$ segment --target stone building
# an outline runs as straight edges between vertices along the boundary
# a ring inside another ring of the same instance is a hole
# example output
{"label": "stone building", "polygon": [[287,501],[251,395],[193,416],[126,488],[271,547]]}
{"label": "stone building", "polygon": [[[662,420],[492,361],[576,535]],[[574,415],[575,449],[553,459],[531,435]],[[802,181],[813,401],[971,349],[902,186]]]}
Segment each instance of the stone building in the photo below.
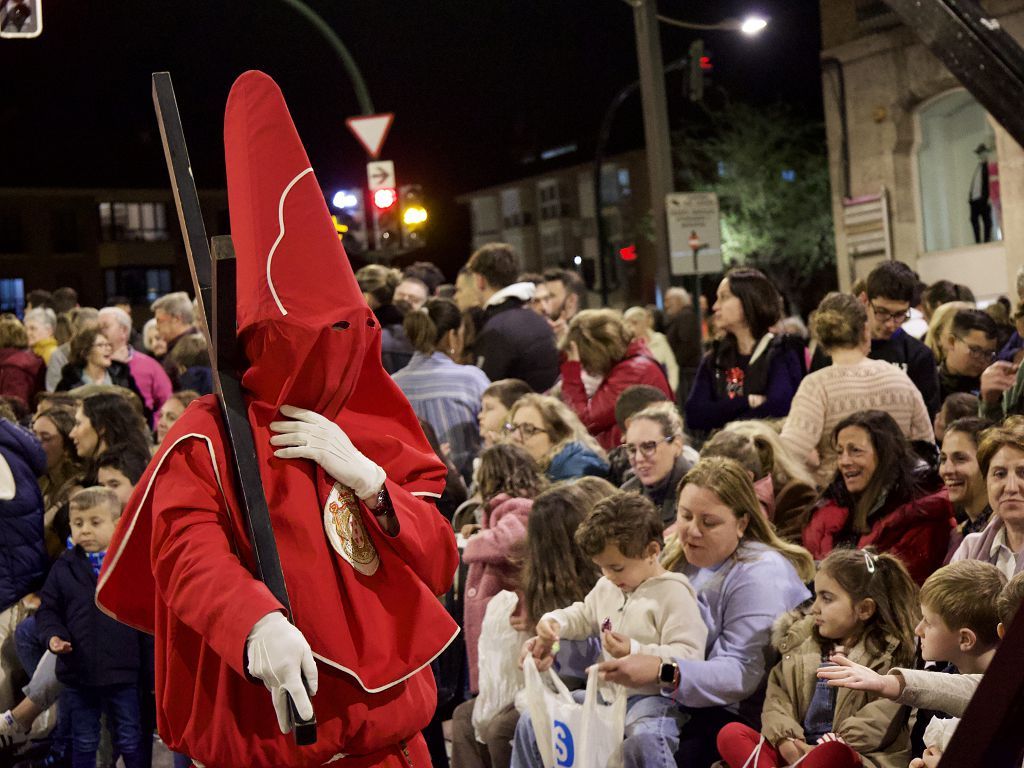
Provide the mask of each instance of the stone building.
{"label": "stone building", "polygon": [[[595,292],[600,292],[602,276],[598,265],[598,244],[593,162],[550,170],[465,194],[457,199],[471,210],[472,250],[490,242],[508,242],[522,255],[525,272],[540,272],[550,267],[579,269]],[[612,250],[605,277],[609,292],[621,302],[627,296],[642,295],[645,286],[653,296],[653,246],[643,234],[644,216],[649,208],[645,152],[638,150],[607,158],[602,166],[601,207],[605,230],[604,235]],[[623,248],[635,258],[626,263],[618,252]]]}
{"label": "stone building", "polygon": [[[944,277],[969,286],[979,299],[993,299],[1003,293],[1015,301],[1015,273],[1024,263],[1024,152],[881,0],[821,0],[822,49],[821,60],[840,287],[847,289],[884,257],[908,262],[928,284]],[[1024,0],[986,0],[984,7],[1016,40],[1024,42]],[[991,215],[991,230],[986,239],[987,214]]]}

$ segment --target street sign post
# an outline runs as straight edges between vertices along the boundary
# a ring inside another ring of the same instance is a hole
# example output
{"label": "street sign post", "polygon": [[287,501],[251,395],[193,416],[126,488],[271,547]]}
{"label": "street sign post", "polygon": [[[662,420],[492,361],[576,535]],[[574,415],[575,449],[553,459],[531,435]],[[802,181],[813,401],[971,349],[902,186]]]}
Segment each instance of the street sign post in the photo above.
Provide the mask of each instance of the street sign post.
{"label": "street sign post", "polygon": [[720,273],[723,269],[722,258],[719,203],[716,193],[673,193],[666,196],[666,210],[670,251],[670,269],[672,276],[695,275]]}
{"label": "street sign post", "polygon": [[370,157],[374,159],[378,157],[383,144],[387,137],[394,119],[394,113],[384,113],[380,114],[367,115],[345,119],[346,125],[360,142]]}
{"label": "street sign post", "polygon": [[371,193],[377,189],[388,188],[397,188],[394,163],[388,160],[376,160],[367,163],[367,172],[368,188]]}

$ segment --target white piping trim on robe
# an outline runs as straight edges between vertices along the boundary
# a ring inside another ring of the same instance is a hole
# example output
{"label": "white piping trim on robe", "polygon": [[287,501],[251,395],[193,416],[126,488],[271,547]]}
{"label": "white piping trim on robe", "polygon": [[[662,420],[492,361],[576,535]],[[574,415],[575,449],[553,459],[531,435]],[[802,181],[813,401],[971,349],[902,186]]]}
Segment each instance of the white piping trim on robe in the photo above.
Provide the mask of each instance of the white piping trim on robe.
{"label": "white piping trim on robe", "polygon": [[[163,455],[153,472],[143,494],[136,508],[136,512],[145,504],[160,469],[174,447],[185,440],[191,438],[201,439],[206,442],[219,490],[227,506],[227,498],[218,469],[215,452],[212,441],[209,437],[198,433],[189,433],[176,439]],[[394,686],[413,676],[429,665],[444,652],[459,634],[461,630],[457,626],[451,638],[432,657],[419,667],[409,672],[402,677],[377,688],[369,688],[354,671],[313,651],[313,656],[323,662],[349,675],[368,693],[378,693]],[[119,549],[115,554],[109,569],[104,573],[104,577],[97,587],[98,593],[113,572],[124,549],[130,539],[139,516],[136,514],[132,521]],[[426,492],[419,492],[411,494],[418,496],[434,496],[440,498],[438,494]],[[102,610],[116,620],[119,620],[116,614],[99,605]]]}
{"label": "white piping trim on robe", "polygon": [[288,315],[287,311],[279,299],[272,280],[271,273],[271,265],[274,254],[285,234],[285,227],[283,213],[283,207],[286,198],[293,186],[302,178],[306,175],[313,172],[313,168],[309,167],[298,174],[289,182],[280,196],[278,210],[279,232],[278,236],[271,248],[267,258],[266,272],[267,274],[267,282],[273,298],[276,304],[283,316]]}
{"label": "white piping trim on robe", "polygon": [[[118,562],[134,531],[139,518],[138,512],[148,497],[157,476],[164,462],[168,457],[175,446],[187,439],[193,438],[205,441],[209,452],[219,490],[226,500],[226,496],[215,458],[215,454],[212,441],[209,437],[198,433],[188,433],[180,437],[172,443],[164,453],[151,475],[148,483],[136,509],[136,513],[129,526],[128,530],[121,543],[121,547],[115,552],[110,566],[104,573],[97,586],[97,593],[101,590],[117,566]],[[116,620],[120,620],[114,613],[103,606],[97,600],[97,605],[106,613]]]}
{"label": "white piping trim on robe", "polygon": [[457,626],[455,631],[451,637],[438,652],[421,666],[398,679],[377,688],[368,688],[358,675],[352,670],[328,659],[313,651],[313,656],[323,662],[349,675],[356,680],[363,689],[368,693],[378,693],[388,689],[400,683],[413,676],[428,666],[446,650],[459,634],[461,630]]}

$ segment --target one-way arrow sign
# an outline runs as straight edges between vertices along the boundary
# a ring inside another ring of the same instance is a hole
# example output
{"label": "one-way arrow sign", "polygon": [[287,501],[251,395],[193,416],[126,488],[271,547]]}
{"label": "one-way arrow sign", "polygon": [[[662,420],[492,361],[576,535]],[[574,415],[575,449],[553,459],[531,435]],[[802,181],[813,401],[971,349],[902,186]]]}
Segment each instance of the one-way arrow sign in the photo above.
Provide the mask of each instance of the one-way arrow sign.
{"label": "one-way arrow sign", "polygon": [[367,171],[368,187],[371,192],[383,188],[393,188],[396,186],[395,179],[395,170],[393,161],[383,160],[371,162],[367,164]]}
{"label": "one-way arrow sign", "polygon": [[370,157],[376,159],[389,132],[394,118],[394,113],[382,113],[382,114],[363,116],[345,119],[346,124],[363,146]]}

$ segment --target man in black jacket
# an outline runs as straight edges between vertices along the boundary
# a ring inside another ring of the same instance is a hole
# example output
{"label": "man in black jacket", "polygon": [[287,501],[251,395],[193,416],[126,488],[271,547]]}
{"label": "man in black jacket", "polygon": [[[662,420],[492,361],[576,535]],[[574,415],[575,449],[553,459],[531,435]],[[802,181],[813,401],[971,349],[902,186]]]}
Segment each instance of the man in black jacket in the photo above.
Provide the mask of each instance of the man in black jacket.
{"label": "man in black jacket", "polygon": [[522,270],[519,257],[509,244],[493,243],[484,246],[472,254],[466,266],[471,274],[484,306],[484,322],[474,345],[478,365],[492,381],[514,377],[526,381],[536,392],[544,392],[556,382],[559,370],[559,360],[553,332],[547,321],[526,306],[533,295],[533,283],[516,283],[517,277]]}
{"label": "man in black jacket", "polygon": [[917,283],[916,276],[908,266],[899,261],[886,261],[875,267],[867,277],[865,290],[858,297],[866,307],[872,340],[870,358],[889,362],[904,370],[920,391],[932,420],[941,406],[937,365],[934,355],[928,347],[902,330],[901,326],[908,319]]}
{"label": "man in black jacket", "polygon": [[702,356],[702,347],[700,327],[690,294],[683,287],[670,287],[665,293],[664,302],[666,321],[665,333],[680,370],[679,385],[677,389],[677,400],[681,407],[684,406]]}

